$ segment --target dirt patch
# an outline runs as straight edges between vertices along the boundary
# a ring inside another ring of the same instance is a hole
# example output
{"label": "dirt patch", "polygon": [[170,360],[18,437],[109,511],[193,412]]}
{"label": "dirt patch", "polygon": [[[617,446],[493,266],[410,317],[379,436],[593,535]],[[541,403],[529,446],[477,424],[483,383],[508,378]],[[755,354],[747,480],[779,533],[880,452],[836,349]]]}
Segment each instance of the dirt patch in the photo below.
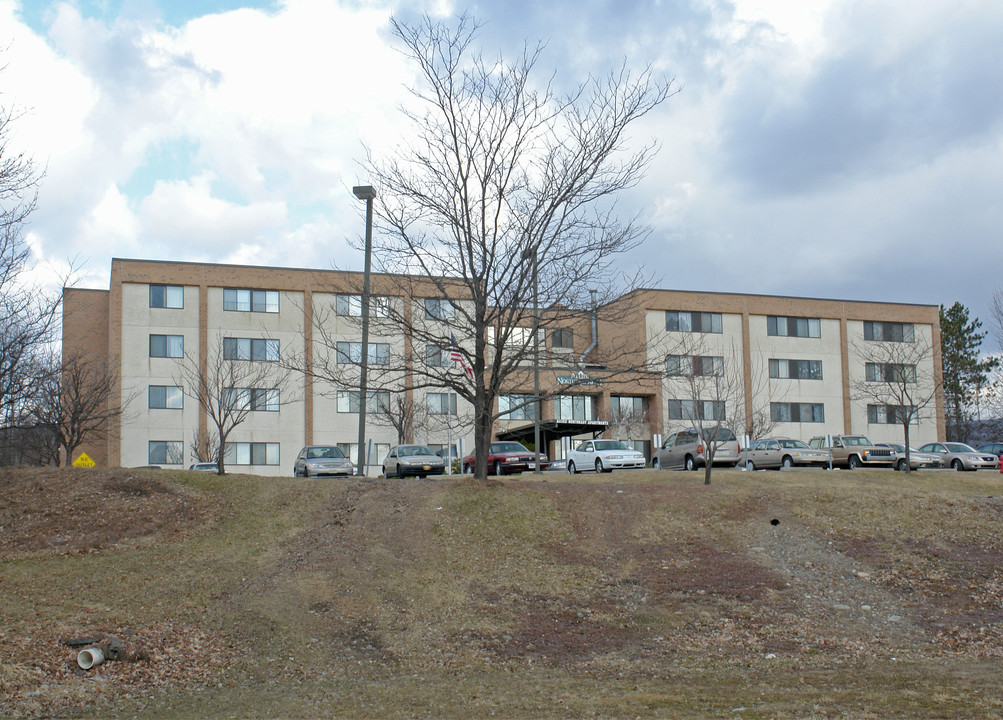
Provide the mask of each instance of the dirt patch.
{"label": "dirt patch", "polygon": [[167,539],[180,536],[213,520],[221,511],[218,501],[206,494],[197,492],[150,473],[125,473],[121,471],[21,469],[2,468],[0,472],[0,558],[8,559],[41,554],[71,554],[96,551],[113,547],[123,542],[156,536]]}

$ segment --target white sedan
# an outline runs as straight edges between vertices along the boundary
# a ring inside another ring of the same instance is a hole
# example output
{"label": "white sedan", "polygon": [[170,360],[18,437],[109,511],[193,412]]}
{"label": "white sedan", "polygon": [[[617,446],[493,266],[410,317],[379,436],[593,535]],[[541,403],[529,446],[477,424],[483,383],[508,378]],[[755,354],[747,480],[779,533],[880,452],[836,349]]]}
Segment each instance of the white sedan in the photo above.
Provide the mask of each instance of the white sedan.
{"label": "white sedan", "polygon": [[585,441],[569,452],[567,460],[567,472],[573,474],[586,470],[594,469],[597,473],[610,472],[614,469],[631,468],[644,468],[646,464],[644,456],[641,452],[629,448],[619,441],[600,439]]}

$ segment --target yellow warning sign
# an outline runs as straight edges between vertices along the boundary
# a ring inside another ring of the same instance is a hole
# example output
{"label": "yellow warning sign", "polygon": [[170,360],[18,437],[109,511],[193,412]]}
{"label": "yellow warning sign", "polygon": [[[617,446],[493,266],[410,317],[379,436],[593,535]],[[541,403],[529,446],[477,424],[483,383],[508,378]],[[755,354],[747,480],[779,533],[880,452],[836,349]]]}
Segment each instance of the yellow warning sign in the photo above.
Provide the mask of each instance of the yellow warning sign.
{"label": "yellow warning sign", "polygon": [[85,453],[81,453],[77,459],[73,461],[72,465],[75,467],[81,467],[92,468],[97,464]]}

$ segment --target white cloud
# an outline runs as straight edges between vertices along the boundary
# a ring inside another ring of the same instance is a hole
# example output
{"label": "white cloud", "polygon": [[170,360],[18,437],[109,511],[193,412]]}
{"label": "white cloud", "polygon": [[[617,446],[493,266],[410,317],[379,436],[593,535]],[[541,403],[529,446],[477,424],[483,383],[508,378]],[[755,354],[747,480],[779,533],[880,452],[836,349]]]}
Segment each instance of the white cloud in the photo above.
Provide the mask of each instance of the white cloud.
{"label": "white cloud", "polygon": [[[639,210],[655,229],[639,260],[660,274],[665,286],[937,302],[983,303],[975,283],[944,267],[938,254],[946,241],[956,254],[974,256],[996,246],[1003,147],[1003,67],[995,60],[1003,40],[1003,6],[993,0],[862,3],[850,0],[789,3],[784,0],[682,0],[678,2],[593,3],[513,1],[476,6],[485,53],[519,51],[524,40],[549,42],[539,67],[543,80],[554,69],[561,88],[627,60],[676,76],[685,89],[636,128],[631,143],[657,138],[663,147],[644,183],[623,198],[624,216]],[[388,16],[412,18],[423,9],[444,17],[463,9],[447,0],[286,0],[266,10],[241,10],[197,16],[178,26],[163,24],[152,11],[131,19],[84,17],[87,5],[54,1],[46,11],[47,33],[39,36],[18,19],[18,3],[0,0],[0,43],[9,45],[0,79],[1,98],[31,112],[16,125],[16,139],[48,168],[30,233],[43,258],[92,257],[91,269],[116,255],[305,266],[359,268],[362,260],[346,241],[360,235],[359,204],[349,188],[366,180],[359,165],[365,144],[383,155],[409,133],[396,109],[416,75],[388,38]],[[912,278],[937,274],[938,283],[916,283]]]}

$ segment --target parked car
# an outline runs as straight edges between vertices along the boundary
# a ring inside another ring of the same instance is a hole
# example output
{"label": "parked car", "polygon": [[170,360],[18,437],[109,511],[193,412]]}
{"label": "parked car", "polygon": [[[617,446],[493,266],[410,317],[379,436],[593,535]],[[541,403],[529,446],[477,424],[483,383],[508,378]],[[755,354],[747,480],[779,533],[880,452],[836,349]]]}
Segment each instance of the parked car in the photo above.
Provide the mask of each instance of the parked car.
{"label": "parked car", "polygon": [[189,471],[190,470],[209,472],[218,472],[218,467],[217,463],[213,462],[199,462],[193,464],[189,467]]}
{"label": "parked car", "polygon": [[620,440],[596,439],[582,442],[575,448],[569,451],[567,462],[567,473],[575,474],[585,469],[594,469],[596,473],[610,472],[614,469],[635,468],[645,468],[646,462],[643,453],[627,447]]}
{"label": "parked car", "polygon": [[384,475],[388,478],[393,477],[401,478],[410,475],[424,478],[430,475],[442,475],[445,471],[445,460],[430,448],[423,445],[402,445],[392,447],[382,465]]}
{"label": "parked car", "polygon": [[[535,453],[519,443],[513,441],[491,442],[489,448],[488,463],[489,473],[500,475],[535,470]],[[468,474],[473,472],[475,465],[475,457],[472,453],[463,459],[463,472]],[[546,470],[550,464],[546,454],[540,453],[540,460],[541,470]]]}
{"label": "parked car", "polygon": [[747,470],[801,466],[821,465],[828,462],[828,455],[826,451],[811,449],[809,445],[800,440],[785,438],[765,438],[754,441],[750,446],[747,453],[745,465]]}
{"label": "parked car", "polygon": [[993,453],[999,458],[1003,458],[1003,442],[994,442],[992,443],[983,444],[978,447],[977,452],[984,454]]}
{"label": "parked car", "polygon": [[294,477],[309,477],[325,475],[342,475],[349,476],[354,474],[354,465],[338,446],[313,445],[302,448],[294,463]]}
{"label": "parked car", "polygon": [[[866,436],[858,435],[831,435],[832,445],[831,449],[833,466],[843,467],[847,469],[854,469],[864,467],[890,467],[895,463],[891,447],[879,447],[873,443]],[[827,455],[826,462],[827,464],[829,448],[826,436],[817,436],[810,439],[808,443],[811,448],[825,451]]]}
{"label": "parked car", "polygon": [[[697,428],[692,428],[667,436],[661,448],[652,453],[652,468],[695,470],[706,463],[705,455],[706,445]],[[713,438],[716,447],[713,460],[713,464],[734,466],[740,459],[741,448],[733,431],[727,428],[711,428],[707,431],[708,437]]]}
{"label": "parked car", "polygon": [[567,468],[567,459],[556,459],[551,461],[547,469],[548,472],[565,472]]}
{"label": "parked car", "polygon": [[[928,453],[924,453],[910,447],[909,452],[909,460],[908,464],[911,470],[917,470],[921,468],[942,468],[944,465],[940,456]],[[907,463],[905,449],[905,445],[900,443],[876,443],[880,447],[889,447],[893,452],[895,470],[900,471],[905,471]]]}
{"label": "parked car", "polygon": [[998,456],[991,453],[980,453],[965,443],[949,442],[925,444],[920,448],[920,452],[938,455],[945,466],[949,466],[958,471],[967,470],[989,469],[998,470],[1000,461]]}

